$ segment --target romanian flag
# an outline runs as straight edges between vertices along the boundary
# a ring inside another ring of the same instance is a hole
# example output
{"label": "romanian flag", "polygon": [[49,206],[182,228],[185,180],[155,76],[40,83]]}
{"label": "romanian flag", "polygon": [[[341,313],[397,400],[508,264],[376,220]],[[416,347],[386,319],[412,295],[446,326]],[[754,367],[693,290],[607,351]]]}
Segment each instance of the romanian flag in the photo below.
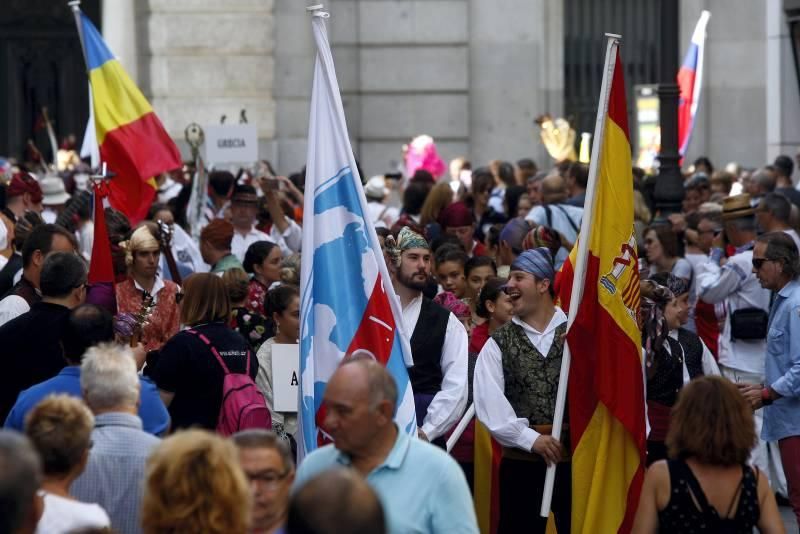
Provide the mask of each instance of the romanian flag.
{"label": "romanian flag", "polygon": [[98,31],[86,15],[76,9],[76,20],[82,40],[93,97],[92,101],[96,138],[101,158],[117,176],[110,181],[109,200],[112,206],[126,214],[134,224],[144,218],[155,196],[156,186],[153,177],[167,171],[181,167],[182,163],[178,148],[169,136],[148,102],[111,52]]}
{"label": "romanian flag", "polygon": [[600,144],[592,155],[597,158],[596,177],[590,178],[586,209],[591,218],[583,228],[588,247],[584,278],[575,278],[580,271],[576,246],[561,272],[561,303],[568,310],[572,283],[581,283],[582,289],[574,321],[566,336],[572,355],[568,391],[571,439],[573,446],[572,468],[573,482],[572,528],[574,533],[629,532],[636,512],[645,470],[645,425],[641,338],[636,319],[639,303],[639,283],[636,246],[633,231],[633,178],[623,70],[617,46],[613,44],[609,52],[606,77],[610,77],[610,89],[600,98],[608,98],[607,111],[597,119],[605,125],[601,135],[597,131],[595,137]]}

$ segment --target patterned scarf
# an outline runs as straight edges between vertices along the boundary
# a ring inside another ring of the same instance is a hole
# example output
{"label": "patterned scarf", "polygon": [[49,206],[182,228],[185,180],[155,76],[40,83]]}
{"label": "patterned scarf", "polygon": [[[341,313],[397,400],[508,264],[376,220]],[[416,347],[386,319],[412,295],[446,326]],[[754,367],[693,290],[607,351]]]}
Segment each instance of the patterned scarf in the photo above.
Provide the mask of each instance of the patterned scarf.
{"label": "patterned scarf", "polygon": [[397,239],[393,236],[387,236],[385,240],[385,249],[387,254],[396,267],[400,267],[400,256],[403,251],[416,248],[430,249],[428,242],[419,234],[413,231],[407,227],[403,227],[398,234]]}

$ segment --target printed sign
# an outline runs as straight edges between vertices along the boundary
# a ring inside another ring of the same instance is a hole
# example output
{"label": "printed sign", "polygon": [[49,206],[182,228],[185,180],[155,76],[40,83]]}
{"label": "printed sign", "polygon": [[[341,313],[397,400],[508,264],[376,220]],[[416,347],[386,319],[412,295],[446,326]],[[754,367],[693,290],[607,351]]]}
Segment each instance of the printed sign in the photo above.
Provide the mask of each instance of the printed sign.
{"label": "printed sign", "polygon": [[204,127],[206,161],[212,164],[233,163],[253,163],[258,161],[258,146],[257,127],[252,124],[236,124],[234,125],[212,125]]}
{"label": "printed sign", "polygon": [[299,373],[299,344],[273,344],[272,348],[273,406],[274,410],[280,412],[298,412]]}

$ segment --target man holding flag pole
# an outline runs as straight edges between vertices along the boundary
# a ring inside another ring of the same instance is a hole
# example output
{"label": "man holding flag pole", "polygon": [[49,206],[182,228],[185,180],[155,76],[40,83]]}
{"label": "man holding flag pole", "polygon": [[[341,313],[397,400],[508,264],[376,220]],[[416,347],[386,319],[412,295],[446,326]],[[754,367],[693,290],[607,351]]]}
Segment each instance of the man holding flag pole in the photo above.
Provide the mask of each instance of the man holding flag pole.
{"label": "man holding flag pole", "polygon": [[317,50],[311,103],[304,213],[300,324],[300,386],[297,488],[326,469],[349,466],[365,477],[382,502],[389,532],[477,533],[477,525],[467,483],[457,463],[442,450],[417,438],[417,425],[413,393],[406,366],[412,363],[402,315],[373,225],[368,217],[365,198],[349,141],[342,104],[324,21],[329,16],[320,5],[309,7]]}
{"label": "man holding flag pole", "polygon": [[[637,323],[639,300],[639,282],[633,222],[633,179],[623,69],[619,52],[620,35],[606,34],[608,41],[594,139],[580,240],[562,269],[561,302],[569,311],[566,346],[563,358],[552,432],[559,436],[569,394],[570,437],[572,445],[572,532],[630,532],[636,511],[644,475],[646,428],[642,366],[641,335]],[[556,473],[554,465],[549,465],[540,515],[548,516]]]}

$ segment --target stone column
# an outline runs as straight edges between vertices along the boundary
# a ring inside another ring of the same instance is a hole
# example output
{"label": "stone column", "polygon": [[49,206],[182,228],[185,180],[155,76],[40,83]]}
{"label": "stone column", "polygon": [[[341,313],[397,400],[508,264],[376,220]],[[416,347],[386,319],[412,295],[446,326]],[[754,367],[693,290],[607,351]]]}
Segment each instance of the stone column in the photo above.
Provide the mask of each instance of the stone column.
{"label": "stone column", "polygon": [[563,113],[563,5],[561,1],[539,0],[508,0],[499,4],[493,0],[470,0],[469,65],[470,103],[469,107],[470,151],[474,166],[487,164],[488,160],[497,158],[512,161],[525,157],[534,157],[540,167],[546,169],[553,163],[540,141],[538,128],[532,121],[545,112],[559,118]]}
{"label": "stone column", "polygon": [[102,31],[103,37],[110,49],[116,56],[133,81],[138,83],[138,58],[136,24],[136,0],[102,0]]}
{"label": "stone column", "polygon": [[275,159],[275,102],[273,96],[274,58],[274,21],[272,0],[239,0],[235,2],[220,2],[216,0],[150,0],[140,19],[146,21],[139,52],[146,56],[147,73],[139,73],[144,82],[140,85],[170,134],[177,141],[185,158],[190,153],[184,140],[184,128],[193,121],[201,125],[218,124],[222,115],[226,115],[228,123],[238,123],[241,109],[245,109],[249,123],[258,125],[260,158]]}
{"label": "stone column", "polygon": [[800,124],[797,119],[800,115],[800,82],[797,77],[786,18],[784,13],[782,0],[767,0],[766,27],[767,25],[766,64],[766,121],[767,143],[766,152],[767,162],[772,162],[777,155],[782,154],[794,157],[800,147]]}

